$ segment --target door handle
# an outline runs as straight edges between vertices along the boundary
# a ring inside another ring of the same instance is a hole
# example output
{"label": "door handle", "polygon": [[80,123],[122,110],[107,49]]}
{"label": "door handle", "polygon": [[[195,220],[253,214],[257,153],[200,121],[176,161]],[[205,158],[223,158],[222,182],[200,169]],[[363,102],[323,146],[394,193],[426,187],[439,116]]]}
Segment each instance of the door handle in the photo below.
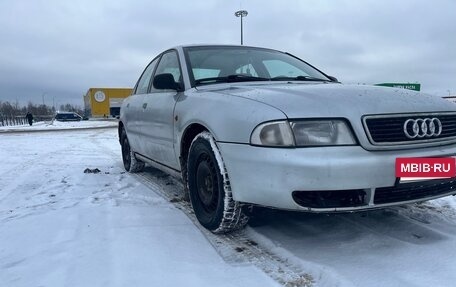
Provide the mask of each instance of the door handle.
{"label": "door handle", "polygon": [[146,109],[147,105],[147,103],[143,103],[142,107],[144,108],[142,109]]}

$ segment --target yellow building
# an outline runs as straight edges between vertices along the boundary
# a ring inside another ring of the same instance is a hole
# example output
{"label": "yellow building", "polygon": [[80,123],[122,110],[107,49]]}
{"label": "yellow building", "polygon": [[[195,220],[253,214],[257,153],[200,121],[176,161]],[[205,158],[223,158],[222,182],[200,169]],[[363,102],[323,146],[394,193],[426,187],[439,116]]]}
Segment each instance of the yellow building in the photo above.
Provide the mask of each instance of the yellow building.
{"label": "yellow building", "polygon": [[120,109],[123,99],[127,97],[132,93],[132,89],[128,88],[90,88],[84,96],[84,104],[85,108],[84,115],[86,117],[117,117],[120,113]]}

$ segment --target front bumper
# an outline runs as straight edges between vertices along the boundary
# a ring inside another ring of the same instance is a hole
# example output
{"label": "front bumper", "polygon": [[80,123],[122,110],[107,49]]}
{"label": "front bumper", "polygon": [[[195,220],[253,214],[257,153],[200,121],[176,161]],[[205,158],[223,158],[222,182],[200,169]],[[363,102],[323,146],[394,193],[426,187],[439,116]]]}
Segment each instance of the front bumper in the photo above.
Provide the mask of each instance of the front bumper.
{"label": "front bumper", "polygon": [[[402,189],[398,184],[395,175],[395,159],[399,157],[443,157],[456,155],[456,145],[409,150],[389,151],[367,151],[359,146],[326,147],[310,148],[274,148],[256,147],[248,145],[217,142],[229,175],[234,200],[238,201],[283,209],[323,212],[353,211],[407,203],[432,199],[456,193],[456,181],[438,193],[424,193],[412,196],[398,197],[398,200],[379,201],[375,196],[376,190],[384,192],[390,189],[392,193]],[[301,193],[307,191],[312,192],[325,191],[343,192],[352,190],[360,191],[364,194],[361,201],[356,204],[325,207],[306,206],[294,200],[292,194],[297,191]]]}

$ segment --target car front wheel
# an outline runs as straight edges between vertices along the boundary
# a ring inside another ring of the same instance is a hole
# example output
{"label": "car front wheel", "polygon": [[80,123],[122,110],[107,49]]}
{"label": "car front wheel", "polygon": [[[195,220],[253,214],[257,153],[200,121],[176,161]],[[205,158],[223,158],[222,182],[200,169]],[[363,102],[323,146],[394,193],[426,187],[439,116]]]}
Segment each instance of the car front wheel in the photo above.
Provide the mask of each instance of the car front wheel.
{"label": "car front wheel", "polygon": [[188,184],[191,202],[196,216],[201,225],[207,229],[215,233],[226,233],[243,227],[248,222],[248,217],[243,214],[240,203],[233,200],[228,176],[221,155],[213,138],[209,132],[202,132],[196,136],[191,145],[188,160]]}

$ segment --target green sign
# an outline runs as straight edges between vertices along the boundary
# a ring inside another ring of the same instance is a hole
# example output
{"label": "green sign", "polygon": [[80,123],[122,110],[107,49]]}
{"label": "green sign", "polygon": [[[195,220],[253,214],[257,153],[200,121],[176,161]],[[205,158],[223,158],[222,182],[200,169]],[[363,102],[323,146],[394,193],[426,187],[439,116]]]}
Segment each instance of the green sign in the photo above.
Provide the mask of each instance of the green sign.
{"label": "green sign", "polygon": [[407,89],[411,90],[420,91],[421,85],[417,83],[383,83],[379,84],[376,84],[376,86],[381,86],[398,88]]}

